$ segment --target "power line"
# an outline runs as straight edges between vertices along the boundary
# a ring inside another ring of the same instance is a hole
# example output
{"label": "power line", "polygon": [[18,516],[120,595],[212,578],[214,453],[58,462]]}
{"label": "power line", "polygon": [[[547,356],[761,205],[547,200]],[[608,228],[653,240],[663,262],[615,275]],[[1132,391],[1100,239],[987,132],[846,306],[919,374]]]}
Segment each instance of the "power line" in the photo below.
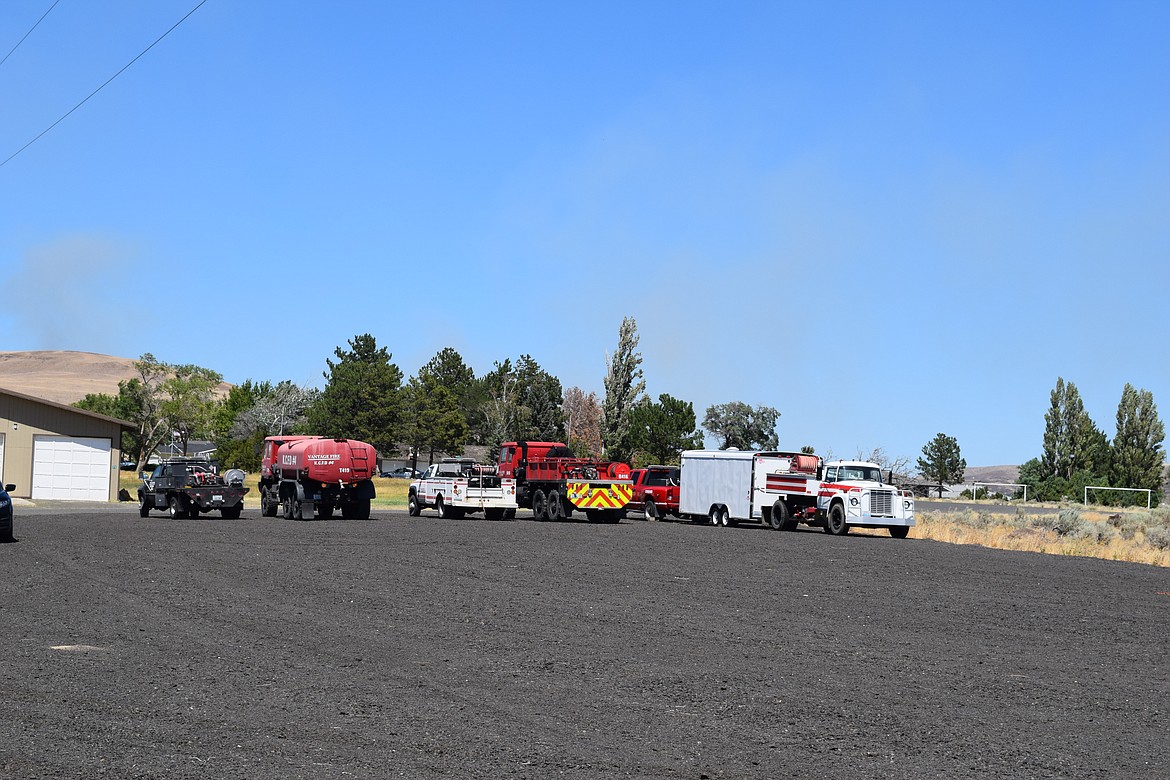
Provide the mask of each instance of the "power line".
{"label": "power line", "polygon": [[49,8],[25,34],[4,57],[0,62],[1,67],[6,61],[35,29],[40,23],[55,7],[61,0],[54,0],[53,4]]}
{"label": "power line", "polygon": [[164,33],[112,76],[61,117],[10,156],[0,163],[1,168],[54,128],[120,75],[172,32],[204,4],[208,1],[201,0],[196,6]]}

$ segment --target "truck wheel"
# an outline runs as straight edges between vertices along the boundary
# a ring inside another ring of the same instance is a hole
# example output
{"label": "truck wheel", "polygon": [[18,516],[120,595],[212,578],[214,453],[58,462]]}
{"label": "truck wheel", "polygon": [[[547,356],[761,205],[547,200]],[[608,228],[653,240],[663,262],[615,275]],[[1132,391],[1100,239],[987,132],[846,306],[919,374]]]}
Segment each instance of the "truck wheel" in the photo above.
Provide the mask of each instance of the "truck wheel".
{"label": "truck wheel", "polygon": [[187,511],[183,508],[181,500],[178,495],[173,495],[169,497],[168,508],[170,516],[175,519],[183,519],[187,517]]}
{"label": "truck wheel", "polygon": [[485,520],[494,521],[502,520],[504,517],[505,511],[501,509],[493,509],[489,508],[484,510]]}
{"label": "truck wheel", "polygon": [[139,510],[140,517],[144,518],[148,517],[150,509],[145,492],[139,496],[140,505]]}
{"label": "truck wheel", "polygon": [[281,514],[286,519],[293,519],[292,499],[286,499],[281,502]]}
{"label": "truck wheel", "polygon": [[449,518],[449,513],[446,507],[441,494],[436,495],[435,508],[439,518],[444,519]]}
{"label": "truck wheel", "polygon": [[562,519],[563,515],[563,507],[561,495],[558,490],[551,490],[548,495],[548,499],[546,512],[546,516],[549,521],[558,521]]}
{"label": "truck wheel", "polygon": [[420,516],[421,512],[421,507],[416,493],[411,493],[408,498],[408,515],[414,517]]}
{"label": "truck wheel", "polygon": [[890,526],[888,530],[889,530],[891,537],[898,539],[903,539],[907,538],[910,528],[909,526]]}
{"label": "truck wheel", "polygon": [[659,518],[658,511],[655,503],[652,498],[647,498],[645,503],[644,512],[644,516],[646,520],[658,520]]}
{"label": "truck wheel", "polygon": [[316,503],[316,517],[323,520],[331,518],[334,510],[334,507],[332,503],[323,503]]}
{"label": "truck wheel", "polygon": [[772,508],[769,519],[769,524],[772,529],[788,531],[793,530],[786,505],[781,501],[777,501]]}
{"label": "truck wheel", "polygon": [[243,505],[242,502],[232,507],[225,507],[220,510],[222,518],[227,519],[238,519],[241,515]]}
{"label": "truck wheel", "polygon": [[302,502],[296,499],[290,499],[291,511],[292,519],[297,520],[305,520]]}
{"label": "truck wheel", "polygon": [[278,511],[279,505],[270,499],[268,491],[261,489],[261,514],[265,517],[275,517]]}
{"label": "truck wheel", "polygon": [[830,534],[839,536],[848,534],[849,530],[845,515],[844,509],[842,504],[836,503],[830,509],[825,526],[825,531]]}
{"label": "truck wheel", "polygon": [[353,519],[365,520],[369,520],[371,505],[369,499],[359,499],[353,503],[352,513]]}
{"label": "truck wheel", "polygon": [[547,500],[544,491],[538,489],[533,493],[532,504],[532,510],[534,519],[543,521],[546,517],[547,505]]}
{"label": "truck wheel", "polygon": [[503,519],[506,520],[516,520],[516,510],[513,508],[508,508],[510,509],[504,510]]}

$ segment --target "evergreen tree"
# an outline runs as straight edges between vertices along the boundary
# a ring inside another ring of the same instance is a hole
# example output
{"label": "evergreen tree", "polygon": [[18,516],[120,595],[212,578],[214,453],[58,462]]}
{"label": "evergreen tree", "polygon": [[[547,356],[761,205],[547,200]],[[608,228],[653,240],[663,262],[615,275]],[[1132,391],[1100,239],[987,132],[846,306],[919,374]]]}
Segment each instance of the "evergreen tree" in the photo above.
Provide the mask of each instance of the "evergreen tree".
{"label": "evergreen tree", "polygon": [[629,413],[645,394],[645,383],[641,367],[642,357],[637,348],[639,341],[635,319],[627,316],[621,324],[617,349],[612,355],[606,355],[607,372],[603,382],[605,394],[602,410],[602,439],[605,456],[614,460],[629,461],[633,447],[630,438]]}
{"label": "evergreen tree", "polygon": [[937,484],[940,498],[941,498],[945,484],[955,484],[963,481],[967,462],[962,457],[957,440],[940,432],[934,439],[922,447],[923,457],[918,458],[918,467],[923,477],[929,482]]}
{"label": "evergreen tree", "polygon": [[397,452],[397,439],[402,433],[402,372],[392,361],[386,348],[377,346],[375,338],[368,334],[362,334],[349,341],[350,350],[335,349],[336,362],[327,359],[328,370],[322,374],[327,381],[326,386],[307,413],[307,425],[315,434],[338,438],[352,438],[371,444],[382,454]]}
{"label": "evergreen tree", "polygon": [[639,466],[656,464],[665,465],[676,465],[680,463],[682,451],[701,447],[703,436],[696,426],[696,419],[692,403],[673,398],[667,394],[661,394],[657,403],[645,399],[631,410],[629,417],[630,422],[631,440],[634,446],[634,463]]}
{"label": "evergreen tree", "polygon": [[1153,491],[1154,501],[1160,501],[1165,454],[1162,445],[1165,435],[1164,426],[1158,415],[1152,392],[1145,390],[1136,390],[1128,382],[1124,388],[1117,412],[1117,429],[1112,448],[1112,485],[1118,487],[1146,489]]}
{"label": "evergreen tree", "polygon": [[560,380],[544,371],[530,355],[520,355],[516,365],[516,377],[519,388],[519,402],[525,410],[526,427],[520,431],[519,438],[540,441],[562,441],[564,437],[563,398]]}
{"label": "evergreen tree", "polygon": [[403,428],[405,441],[409,444],[412,456],[412,468],[417,468],[419,456],[423,453],[427,453],[429,463],[433,463],[436,452],[461,454],[469,432],[467,421],[456,392],[443,383],[439,376],[431,373],[424,366],[417,377],[411,378],[405,390],[406,407],[409,411]]}

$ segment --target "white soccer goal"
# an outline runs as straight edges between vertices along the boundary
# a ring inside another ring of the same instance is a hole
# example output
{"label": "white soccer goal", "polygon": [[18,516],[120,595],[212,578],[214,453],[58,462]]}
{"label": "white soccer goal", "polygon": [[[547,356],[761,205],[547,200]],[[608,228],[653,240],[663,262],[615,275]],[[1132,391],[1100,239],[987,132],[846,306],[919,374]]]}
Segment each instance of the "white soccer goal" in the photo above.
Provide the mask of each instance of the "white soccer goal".
{"label": "white soccer goal", "polygon": [[972,498],[977,496],[979,487],[1005,487],[1023,488],[1023,501],[1027,502],[1027,485],[1018,483],[1000,483],[978,482],[972,482]]}
{"label": "white soccer goal", "polygon": [[1147,493],[1147,509],[1150,509],[1152,505],[1152,491],[1149,489],[1124,488],[1100,486],[1086,486],[1084,490],[1084,505],[1088,507],[1089,491],[1093,490],[1118,491],[1141,492]]}

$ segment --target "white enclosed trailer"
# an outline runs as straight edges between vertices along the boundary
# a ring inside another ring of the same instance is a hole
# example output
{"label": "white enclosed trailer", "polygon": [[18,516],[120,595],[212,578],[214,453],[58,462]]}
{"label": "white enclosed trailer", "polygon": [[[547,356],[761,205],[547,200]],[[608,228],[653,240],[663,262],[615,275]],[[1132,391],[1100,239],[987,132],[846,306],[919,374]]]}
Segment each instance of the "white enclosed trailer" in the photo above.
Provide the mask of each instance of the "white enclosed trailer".
{"label": "white enclosed trailer", "polygon": [[727,526],[742,521],[763,522],[778,530],[794,530],[800,522],[818,526],[835,535],[847,534],[850,527],[887,528],[892,536],[903,539],[915,523],[913,495],[885,481],[878,464],[861,461],[836,461],[824,464],[818,456],[802,453],[741,451],[737,450],[697,450],[683,452],[680,479],[680,516],[695,520],[708,520],[714,525]]}

